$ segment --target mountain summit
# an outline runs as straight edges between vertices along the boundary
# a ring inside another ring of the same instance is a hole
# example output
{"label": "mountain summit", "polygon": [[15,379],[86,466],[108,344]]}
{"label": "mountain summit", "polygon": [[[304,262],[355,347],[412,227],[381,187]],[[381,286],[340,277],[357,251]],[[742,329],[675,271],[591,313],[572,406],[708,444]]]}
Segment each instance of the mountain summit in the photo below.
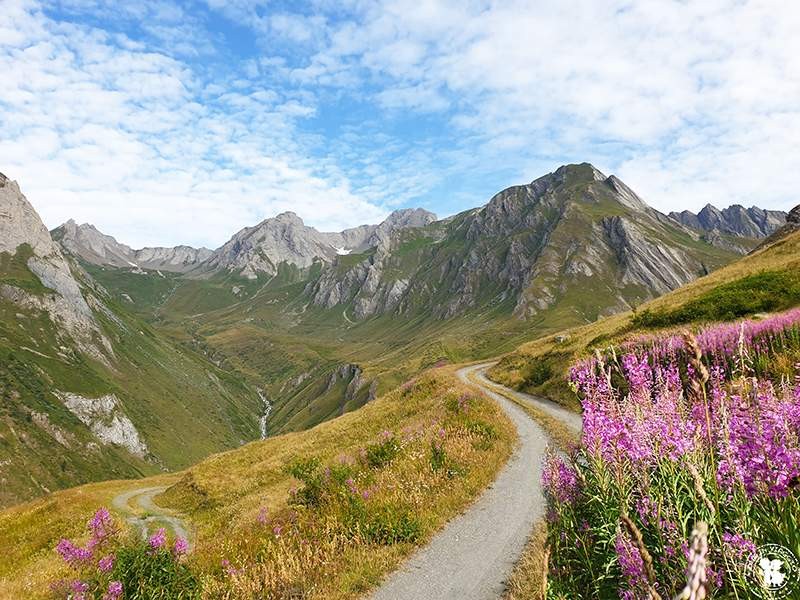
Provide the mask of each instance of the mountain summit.
{"label": "mountain summit", "polygon": [[139,250],[135,250],[126,245],[120,243],[113,237],[102,233],[89,223],[79,225],[71,219],[51,232],[53,239],[59,242],[63,248],[72,254],[92,264],[120,267],[129,267],[178,272],[185,272],[193,268],[211,255],[212,251],[205,248],[196,249],[187,246],[167,247],[147,247]]}
{"label": "mountain summit", "polygon": [[365,225],[336,233],[324,233],[305,225],[302,219],[293,212],[286,212],[265,220],[258,225],[241,230],[199,266],[198,271],[208,273],[222,270],[237,273],[248,279],[255,279],[261,274],[276,275],[278,266],[284,263],[302,269],[307,269],[317,261],[333,263],[337,256],[360,252],[385,244],[394,232],[404,229],[424,226],[436,221],[436,215],[422,209],[406,209],[393,212],[388,218],[378,225]]}
{"label": "mountain summit", "polygon": [[566,165],[526,185],[512,187],[497,194],[487,205],[410,232],[399,231],[384,248],[336,269],[325,270],[308,288],[314,303],[327,307],[353,303],[353,314],[357,319],[393,311],[400,313],[429,312],[443,319],[489,307],[501,307],[524,319],[554,308],[582,316],[577,320],[594,320],[598,315],[620,310],[675,288],[728,261],[729,255],[690,235],[685,228],[650,207],[615,175],[606,176],[591,164]]}

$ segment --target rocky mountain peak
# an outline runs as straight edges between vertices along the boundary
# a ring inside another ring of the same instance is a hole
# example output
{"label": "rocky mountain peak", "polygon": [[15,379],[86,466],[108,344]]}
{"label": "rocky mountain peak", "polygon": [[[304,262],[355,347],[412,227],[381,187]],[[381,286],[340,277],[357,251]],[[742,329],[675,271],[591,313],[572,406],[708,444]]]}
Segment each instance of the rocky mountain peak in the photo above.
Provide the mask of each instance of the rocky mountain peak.
{"label": "rocky mountain peak", "polygon": [[748,238],[753,240],[762,239],[770,235],[782,226],[786,220],[786,213],[781,211],[767,210],[756,207],[746,208],[738,203],[721,210],[710,204],[706,204],[696,215],[690,211],[673,212],[668,215],[683,225],[707,234],[714,233],[713,239],[720,239],[720,235],[727,235]]}
{"label": "rocky mountain peak", "polygon": [[5,186],[8,181],[8,179],[4,174],[0,172],[0,188]]}
{"label": "rocky mountain peak", "polygon": [[92,264],[125,268],[140,268],[176,272],[187,272],[210,256],[211,251],[204,248],[197,249],[186,246],[180,246],[168,248],[158,247],[148,247],[137,250],[119,242],[113,237],[102,233],[94,225],[86,223],[79,225],[72,218],[52,231],[52,237],[70,254]]}
{"label": "rocky mountain peak", "polygon": [[48,292],[38,293],[6,284],[0,285],[0,297],[21,307],[45,312],[69,333],[79,347],[88,354],[104,362],[106,358],[103,350],[111,354],[110,342],[104,337],[81,289],[59,247],[52,239],[38,214],[21,192],[18,185],[4,176],[0,192],[0,251],[16,256],[21,246],[28,245],[31,255],[26,257],[26,266]]}
{"label": "rocky mountain peak", "polygon": [[274,222],[278,223],[291,225],[299,227],[304,227],[304,221],[295,213],[291,211],[286,211],[279,214],[273,218],[265,220],[262,224]]}

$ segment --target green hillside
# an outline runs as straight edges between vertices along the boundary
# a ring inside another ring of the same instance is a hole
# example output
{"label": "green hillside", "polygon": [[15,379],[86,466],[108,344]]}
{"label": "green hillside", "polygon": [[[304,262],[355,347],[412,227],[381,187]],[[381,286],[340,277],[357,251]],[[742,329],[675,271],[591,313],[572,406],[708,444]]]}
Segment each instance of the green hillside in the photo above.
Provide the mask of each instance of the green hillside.
{"label": "green hillside", "polygon": [[[256,391],[228,372],[218,368],[193,351],[175,343],[135,315],[113,297],[104,297],[77,268],[74,273],[105,307],[94,314],[114,353],[107,365],[85,355],[44,310],[19,305],[0,293],[0,450],[0,505],[8,505],[49,491],[99,479],[140,476],[184,467],[218,450],[234,447],[259,436],[258,420],[263,408]],[[130,419],[147,448],[147,454],[140,458],[118,445],[101,443],[58,396],[65,391],[91,400],[112,394],[118,399],[117,409]],[[35,295],[49,293],[26,265],[31,250],[23,244],[14,255],[0,254],[0,282]],[[137,296],[161,294],[140,287]]]}

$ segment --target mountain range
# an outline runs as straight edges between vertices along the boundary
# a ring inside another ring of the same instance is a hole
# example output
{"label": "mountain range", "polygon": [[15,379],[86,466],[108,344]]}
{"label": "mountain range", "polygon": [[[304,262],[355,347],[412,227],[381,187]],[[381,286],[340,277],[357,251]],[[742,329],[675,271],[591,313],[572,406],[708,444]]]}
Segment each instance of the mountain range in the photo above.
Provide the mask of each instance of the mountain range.
{"label": "mountain range", "polygon": [[693,280],[729,262],[779,226],[780,214],[750,208],[749,222],[719,210],[730,226],[702,229],[712,211],[704,209],[695,219],[665,215],[650,207],[619,179],[586,163],[564,166],[527,184],[504,189],[484,205],[442,220],[422,209],[397,210],[381,223],[333,233],[318,232],[292,213],[284,213],[238,232],[215,251],[185,247],[132,249],[90,225],[67,222],[49,234],[15,182],[0,178],[0,356],[0,392],[6,400],[0,434],[0,476],[6,484],[0,503],[7,503],[82,481],[178,468],[207,454],[266,435],[305,428],[358,407],[427,366],[446,360],[465,360],[495,355],[539,334],[586,322],[632,307]]}
{"label": "mountain range", "polygon": [[758,245],[759,241],[771,235],[785,223],[787,215],[784,211],[765,210],[757,207],[746,208],[740,205],[734,205],[721,210],[709,204],[696,214],[690,211],[674,212],[669,213],[670,217],[684,225],[702,233],[704,239],[710,243],[745,254]]}

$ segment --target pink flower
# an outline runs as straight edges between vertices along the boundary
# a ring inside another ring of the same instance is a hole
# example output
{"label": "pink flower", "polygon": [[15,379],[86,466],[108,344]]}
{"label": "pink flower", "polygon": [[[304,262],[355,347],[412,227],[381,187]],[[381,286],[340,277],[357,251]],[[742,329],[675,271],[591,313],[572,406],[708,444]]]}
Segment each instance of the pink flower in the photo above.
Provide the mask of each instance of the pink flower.
{"label": "pink flower", "polygon": [[55,548],[64,561],[74,567],[76,567],[91,560],[93,554],[91,550],[77,546],[67,539],[61,539]]}
{"label": "pink flower", "polygon": [[114,582],[110,582],[106,593],[103,597],[103,600],[117,600],[122,597],[123,591],[123,586],[121,582],[117,581],[112,581]]}
{"label": "pink flower", "polygon": [[109,573],[113,570],[115,559],[113,555],[109,555],[100,559],[98,563],[98,570],[102,573]]}
{"label": "pink flower", "polygon": [[160,528],[156,533],[149,538],[148,543],[151,549],[156,550],[163,548],[166,544],[166,532],[165,528]]}
{"label": "pink flower", "polygon": [[265,525],[267,521],[268,510],[266,507],[262,507],[259,511],[258,516],[257,514],[256,521],[261,525]]}
{"label": "pink flower", "polygon": [[221,564],[226,575],[232,577],[238,574],[239,571],[233,567],[228,559],[223,559]]}
{"label": "pink flower", "polygon": [[179,537],[175,539],[173,547],[173,554],[177,557],[183,556],[187,553],[189,548],[188,541],[183,538]]}

